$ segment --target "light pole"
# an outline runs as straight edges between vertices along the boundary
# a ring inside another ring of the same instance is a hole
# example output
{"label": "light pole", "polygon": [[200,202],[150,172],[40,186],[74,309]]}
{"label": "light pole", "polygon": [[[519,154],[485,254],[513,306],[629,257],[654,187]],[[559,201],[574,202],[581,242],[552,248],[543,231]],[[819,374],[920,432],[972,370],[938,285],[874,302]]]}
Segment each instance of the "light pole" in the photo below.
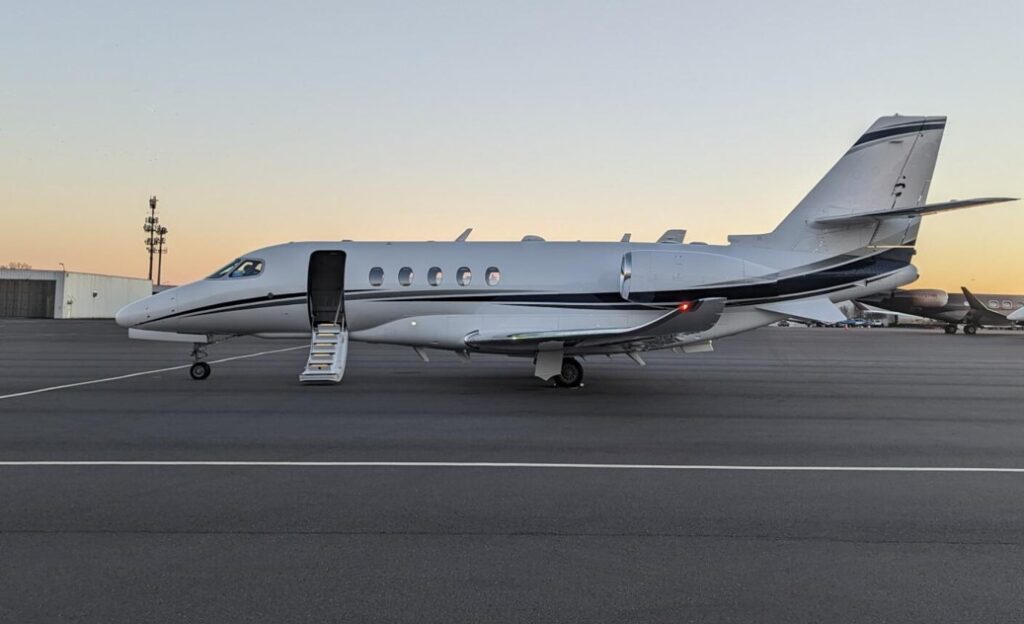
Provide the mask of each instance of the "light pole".
{"label": "light pole", "polygon": [[[149,200],[150,215],[146,217],[143,230],[147,233],[147,237],[144,242],[149,255],[149,259],[148,280],[153,281],[153,258],[154,254],[161,255],[167,251],[163,248],[167,228],[159,225],[159,219],[155,214],[158,200],[156,196],[152,196]],[[157,283],[159,286],[162,262],[158,262],[158,276]]]}
{"label": "light pole", "polygon": [[169,229],[163,226],[159,226],[154,232],[157,236],[158,240],[158,246],[157,253],[158,259],[157,282],[157,286],[161,285],[162,267],[162,256],[167,253],[168,250],[164,247],[166,240],[166,235]]}

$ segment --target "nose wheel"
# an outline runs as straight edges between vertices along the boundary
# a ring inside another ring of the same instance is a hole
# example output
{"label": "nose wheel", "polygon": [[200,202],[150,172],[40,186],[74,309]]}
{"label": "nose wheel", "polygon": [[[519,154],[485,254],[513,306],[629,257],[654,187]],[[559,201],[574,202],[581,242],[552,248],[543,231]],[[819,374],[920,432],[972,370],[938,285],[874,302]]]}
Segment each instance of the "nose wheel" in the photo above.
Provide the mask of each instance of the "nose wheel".
{"label": "nose wheel", "polygon": [[208,356],[203,343],[194,343],[191,355],[194,362],[190,368],[189,373],[191,378],[198,381],[207,379],[211,373],[211,366],[202,360]]}
{"label": "nose wheel", "polygon": [[211,366],[205,362],[195,362],[190,368],[189,374],[193,380],[203,380],[209,377],[211,373]]}

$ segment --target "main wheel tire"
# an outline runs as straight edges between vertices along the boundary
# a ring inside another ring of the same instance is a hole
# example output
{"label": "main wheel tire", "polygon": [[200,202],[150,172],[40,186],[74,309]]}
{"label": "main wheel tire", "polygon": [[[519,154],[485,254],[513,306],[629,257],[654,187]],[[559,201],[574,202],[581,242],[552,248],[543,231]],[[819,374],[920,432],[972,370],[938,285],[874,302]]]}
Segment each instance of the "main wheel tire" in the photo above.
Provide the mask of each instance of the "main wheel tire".
{"label": "main wheel tire", "polygon": [[958,329],[956,325],[947,325],[944,329],[945,333],[951,335],[957,333],[957,329]]}
{"label": "main wheel tire", "polygon": [[204,380],[209,377],[211,370],[210,365],[205,362],[196,362],[191,367],[189,372],[192,379],[195,380]]}
{"label": "main wheel tire", "polygon": [[972,335],[972,336],[976,334],[978,327],[973,325],[965,325],[964,330],[963,328],[964,333],[968,335]]}
{"label": "main wheel tire", "polygon": [[563,359],[562,364],[561,373],[555,377],[556,384],[563,387],[578,387],[582,385],[584,373],[583,368],[579,361],[574,358],[568,357]]}

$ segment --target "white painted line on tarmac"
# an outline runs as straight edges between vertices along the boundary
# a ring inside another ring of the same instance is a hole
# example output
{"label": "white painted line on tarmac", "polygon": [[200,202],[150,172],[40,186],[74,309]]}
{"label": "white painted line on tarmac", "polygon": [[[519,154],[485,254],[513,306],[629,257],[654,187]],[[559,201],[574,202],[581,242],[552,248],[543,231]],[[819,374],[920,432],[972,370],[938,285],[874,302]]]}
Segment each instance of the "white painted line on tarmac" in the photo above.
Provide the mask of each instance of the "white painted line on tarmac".
{"label": "white painted line on tarmac", "polygon": [[[190,368],[192,363],[170,367],[138,372],[117,376],[54,386],[4,395],[0,395],[0,400],[8,399],[71,388],[97,384],[166,372]],[[216,360],[211,360],[207,363],[214,364],[256,357],[295,350],[309,347],[306,345],[297,346],[229,357]]]}
{"label": "white painted line on tarmac", "polygon": [[242,461],[108,460],[91,461],[87,460],[29,460],[25,461],[0,461],[0,467],[24,467],[41,466],[64,467],[260,467],[281,468],[304,467],[345,468],[377,467],[390,468],[487,468],[510,469],[577,469],[618,470],[710,471],[816,472],[900,472],[935,473],[1024,473],[1024,468],[1000,467],[956,467],[906,466],[783,466],[761,465],[645,464],[540,463],[528,462],[452,462],[430,461]]}

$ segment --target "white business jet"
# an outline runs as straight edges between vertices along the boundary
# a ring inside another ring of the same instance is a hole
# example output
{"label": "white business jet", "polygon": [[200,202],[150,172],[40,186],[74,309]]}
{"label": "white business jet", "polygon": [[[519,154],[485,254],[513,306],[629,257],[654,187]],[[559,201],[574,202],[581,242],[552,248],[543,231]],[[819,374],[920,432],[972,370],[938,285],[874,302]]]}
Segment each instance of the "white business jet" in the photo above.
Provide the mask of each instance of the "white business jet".
{"label": "white business jet", "polygon": [[1012,200],[1008,198],[986,198],[926,204],[946,117],[883,116],[867,130],[772,233],[729,237],[729,245],[685,244],[683,230],[670,230],[655,243],[633,243],[627,233],[619,242],[547,242],[534,235],[517,242],[469,242],[469,229],[453,242],[305,242],[276,245],[245,254],[203,280],[168,290],[131,304],[118,312],[116,319],[135,338],[193,342],[191,377],[204,380],[211,372],[205,358],[207,345],[230,337],[311,338],[310,354],[301,382],[338,382],[343,376],[349,341],[410,346],[425,361],[428,349],[449,350],[468,360],[476,352],[531,358],[536,376],[563,386],[579,386],[583,379],[582,357],[623,354],[642,366],[645,351],[670,348],[683,353],[711,351],[713,340],[771,324],[786,317],[831,323],[845,318],[834,302],[859,299],[913,282],[919,274],[911,263],[921,215]]}

